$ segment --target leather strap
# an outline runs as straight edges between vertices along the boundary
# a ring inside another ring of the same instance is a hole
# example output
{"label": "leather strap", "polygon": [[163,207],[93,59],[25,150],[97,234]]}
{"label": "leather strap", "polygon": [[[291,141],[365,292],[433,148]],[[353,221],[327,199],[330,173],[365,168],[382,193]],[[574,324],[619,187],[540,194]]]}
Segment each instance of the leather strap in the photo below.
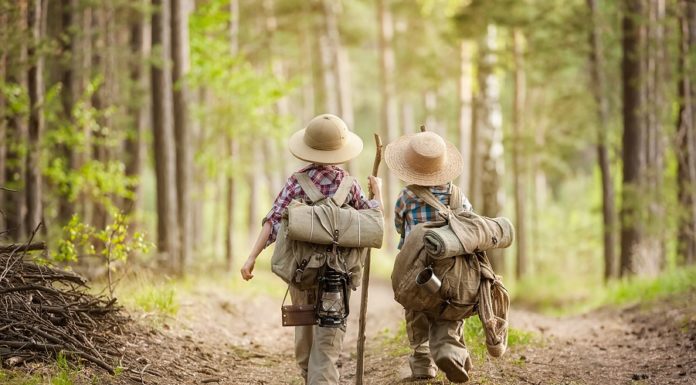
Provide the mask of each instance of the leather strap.
{"label": "leather strap", "polygon": [[332,198],[335,204],[340,207],[345,203],[352,187],[353,183],[355,179],[354,176],[346,175],[342,180],[337,190]]}
{"label": "leather strap", "polygon": [[313,203],[317,202],[325,198],[325,197],[306,173],[294,173],[294,175],[299,184],[301,188],[310,200]]}

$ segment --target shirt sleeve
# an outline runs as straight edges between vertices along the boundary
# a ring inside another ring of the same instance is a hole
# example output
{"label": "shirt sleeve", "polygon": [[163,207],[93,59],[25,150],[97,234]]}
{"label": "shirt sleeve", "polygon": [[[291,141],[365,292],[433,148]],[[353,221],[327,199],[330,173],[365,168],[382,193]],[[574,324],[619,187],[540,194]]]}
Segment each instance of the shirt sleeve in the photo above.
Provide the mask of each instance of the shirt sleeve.
{"label": "shirt sleeve", "polygon": [[288,205],[298,194],[298,189],[299,185],[297,184],[294,176],[291,176],[286,183],[276,198],[271,209],[262,221],[262,225],[268,222],[271,224],[271,232],[265,246],[267,247],[275,241],[278,233],[283,212]]}
{"label": "shirt sleeve", "polygon": [[406,201],[407,197],[405,189],[401,193],[395,204],[394,215],[394,224],[396,228],[397,232],[403,236],[404,219],[405,215],[406,206],[407,202]]}
{"label": "shirt sleeve", "polygon": [[379,203],[375,200],[368,200],[365,195],[356,178],[355,180],[354,178],[349,195],[350,199],[349,198],[348,204],[352,207],[359,210],[366,209],[379,208]]}

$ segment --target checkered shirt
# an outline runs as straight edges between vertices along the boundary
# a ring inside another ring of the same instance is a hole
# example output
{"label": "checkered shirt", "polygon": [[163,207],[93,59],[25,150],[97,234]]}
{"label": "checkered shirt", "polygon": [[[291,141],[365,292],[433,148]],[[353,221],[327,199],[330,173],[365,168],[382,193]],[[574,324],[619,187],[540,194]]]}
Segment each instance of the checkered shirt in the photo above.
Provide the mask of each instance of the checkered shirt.
{"label": "checkered shirt", "polygon": [[[398,247],[400,250],[404,242],[405,238],[413,227],[421,223],[437,220],[437,210],[426,203],[408,188],[404,188],[396,202],[395,207],[395,226],[398,232],[401,236]],[[449,183],[444,185],[430,187],[430,191],[445,205],[449,205],[449,193],[450,187]],[[472,206],[466,197],[462,194],[462,205],[465,210],[472,211]]]}
{"label": "checkered shirt", "polygon": [[[266,245],[266,247],[276,240],[283,212],[290,202],[294,199],[302,200],[309,203],[309,199],[301,187],[294,175],[291,175],[288,179],[285,185],[276,198],[272,207],[268,214],[263,219],[262,223],[270,222],[272,226],[272,230]],[[324,196],[329,197],[334,195],[343,179],[349,173],[337,166],[311,164],[298,171],[307,174]],[[367,200],[357,180],[354,180],[347,198],[347,204],[357,209],[377,208],[379,205],[376,200]]]}

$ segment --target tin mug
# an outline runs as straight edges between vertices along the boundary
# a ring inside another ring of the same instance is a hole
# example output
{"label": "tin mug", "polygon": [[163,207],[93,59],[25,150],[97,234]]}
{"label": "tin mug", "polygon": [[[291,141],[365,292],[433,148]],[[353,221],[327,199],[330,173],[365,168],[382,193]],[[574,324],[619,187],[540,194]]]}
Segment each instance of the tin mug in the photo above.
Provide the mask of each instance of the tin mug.
{"label": "tin mug", "polygon": [[429,292],[434,294],[438,293],[439,290],[442,284],[440,279],[435,275],[431,267],[429,266],[419,272],[416,278],[416,284],[422,287]]}

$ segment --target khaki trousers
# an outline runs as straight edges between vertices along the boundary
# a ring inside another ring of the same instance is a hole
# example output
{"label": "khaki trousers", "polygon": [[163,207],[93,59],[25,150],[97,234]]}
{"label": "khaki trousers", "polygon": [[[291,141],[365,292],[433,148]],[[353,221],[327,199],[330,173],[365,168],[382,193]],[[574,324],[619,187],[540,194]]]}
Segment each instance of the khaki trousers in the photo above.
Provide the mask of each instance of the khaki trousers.
{"label": "khaki trousers", "polygon": [[437,373],[438,366],[451,382],[464,382],[468,380],[468,370],[471,364],[468,360],[469,356],[462,333],[464,321],[446,321],[426,313],[406,310],[405,314],[407,334],[413,353],[408,360],[414,377],[434,377]]}
{"label": "khaki trousers", "polygon": [[[336,385],[339,381],[339,372],[336,364],[341,351],[345,334],[345,327],[335,328],[320,327],[316,326],[295,326],[295,355],[297,363],[308,385]],[[301,291],[291,286],[290,293],[293,304],[315,304],[316,290]]]}

